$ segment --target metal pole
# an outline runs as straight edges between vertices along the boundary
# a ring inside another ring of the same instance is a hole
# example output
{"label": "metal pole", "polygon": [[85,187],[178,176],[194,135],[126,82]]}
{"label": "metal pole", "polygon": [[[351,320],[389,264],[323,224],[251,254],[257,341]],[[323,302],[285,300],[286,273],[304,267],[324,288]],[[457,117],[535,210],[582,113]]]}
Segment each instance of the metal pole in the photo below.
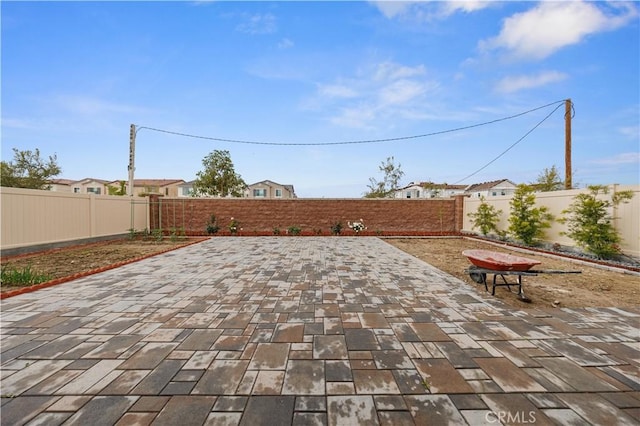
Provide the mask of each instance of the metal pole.
{"label": "metal pole", "polygon": [[572,113],[571,115],[572,103],[570,98],[565,101],[565,189],[572,189],[572,165],[571,161],[572,153],[572,146],[571,135],[572,137],[571,125]]}

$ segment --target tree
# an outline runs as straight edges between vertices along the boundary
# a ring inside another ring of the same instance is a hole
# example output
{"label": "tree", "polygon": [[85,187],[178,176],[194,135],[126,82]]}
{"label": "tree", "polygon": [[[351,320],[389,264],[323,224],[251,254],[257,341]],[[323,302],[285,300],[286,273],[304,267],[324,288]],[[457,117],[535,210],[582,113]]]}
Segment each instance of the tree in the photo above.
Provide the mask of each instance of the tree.
{"label": "tree", "polygon": [[535,207],[535,197],[532,186],[521,184],[516,187],[513,197],[510,202],[511,212],[509,219],[509,233],[522,242],[527,245],[531,245],[544,236],[544,229],[549,228],[553,217],[545,206]]}
{"label": "tree", "polygon": [[487,204],[483,196],[476,212],[470,213],[468,215],[473,221],[473,229],[479,228],[482,235],[486,236],[489,232],[493,231],[500,236],[504,233],[498,230],[497,225],[500,219],[500,215],[502,214],[502,210],[497,210],[494,206]]}
{"label": "tree", "polygon": [[543,192],[555,191],[564,189],[565,183],[561,178],[559,172],[554,164],[550,169],[546,168],[543,171],[538,177],[536,181],[530,185],[537,190]]}
{"label": "tree", "polygon": [[121,196],[123,196],[127,194],[127,190],[126,183],[124,180],[120,180],[119,182],[118,180],[118,186],[115,186],[109,185],[107,189],[108,189],[108,195]]}
{"label": "tree", "polygon": [[369,191],[363,195],[367,198],[392,198],[395,192],[399,187],[399,183],[404,173],[401,169],[401,163],[395,164],[393,156],[387,158],[386,162],[382,162],[378,169],[384,173],[383,181],[378,181],[374,178],[369,178],[370,184],[368,185]]}
{"label": "tree", "polygon": [[39,148],[34,151],[28,150],[23,151],[13,148],[14,154],[14,158],[12,162],[0,161],[0,186],[34,189],[42,189],[47,190],[51,188],[50,181],[51,178],[58,175],[62,172],[57,163],[57,158],[55,154],[49,157],[47,163],[40,158]]}
{"label": "tree", "polygon": [[202,162],[205,169],[197,173],[197,177],[194,183],[194,195],[201,195],[227,197],[227,196],[238,197],[242,197],[244,190],[247,186],[241,176],[235,172],[233,163],[230,157],[229,151],[215,150],[207,155]]}
{"label": "tree", "polygon": [[609,199],[604,198],[609,192],[606,186],[598,185],[588,186],[588,192],[576,195],[571,205],[563,213],[563,217],[558,221],[568,224],[568,232],[561,232],[572,239],[581,247],[601,258],[609,258],[621,252],[618,246],[622,238],[611,222],[613,218],[609,213],[609,209],[621,203],[625,203],[633,197],[633,191],[622,191],[614,193]]}

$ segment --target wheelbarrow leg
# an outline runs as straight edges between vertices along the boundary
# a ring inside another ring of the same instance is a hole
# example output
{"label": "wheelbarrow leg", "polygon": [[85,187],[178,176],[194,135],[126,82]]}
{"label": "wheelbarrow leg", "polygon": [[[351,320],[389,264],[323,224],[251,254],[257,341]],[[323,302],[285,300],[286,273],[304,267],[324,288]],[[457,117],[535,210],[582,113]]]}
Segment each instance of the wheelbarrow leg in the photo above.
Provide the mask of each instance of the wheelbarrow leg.
{"label": "wheelbarrow leg", "polygon": [[[492,290],[492,295],[495,295],[495,290],[496,286],[506,285],[511,292],[510,285],[503,274],[501,274],[495,273],[493,277]],[[501,277],[504,284],[497,284],[497,277],[499,276]]]}
{"label": "wheelbarrow leg", "polygon": [[527,303],[531,303],[531,299],[526,296],[525,296],[522,285],[522,275],[518,275],[518,281],[519,291],[517,295],[518,298],[522,301]]}

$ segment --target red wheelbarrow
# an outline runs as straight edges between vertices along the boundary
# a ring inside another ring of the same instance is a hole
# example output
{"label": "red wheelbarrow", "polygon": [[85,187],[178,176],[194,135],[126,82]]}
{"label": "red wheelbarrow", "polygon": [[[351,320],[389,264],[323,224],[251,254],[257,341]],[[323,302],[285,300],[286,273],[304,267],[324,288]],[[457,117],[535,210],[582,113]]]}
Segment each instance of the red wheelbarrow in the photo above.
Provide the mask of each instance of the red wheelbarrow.
{"label": "red wheelbarrow", "polygon": [[[510,292],[512,286],[518,286],[518,290],[517,297],[524,302],[531,302],[531,299],[525,296],[523,288],[522,276],[535,276],[542,273],[555,274],[568,274],[581,273],[581,271],[547,270],[535,270],[531,268],[542,262],[524,257],[485,250],[466,250],[461,253],[474,265],[465,270],[473,281],[480,284],[484,284],[486,292],[488,291],[487,274],[493,274],[492,287],[491,295],[495,295],[495,288],[499,286],[507,286]],[[513,275],[517,276],[517,282],[507,282],[506,275]],[[502,282],[498,284],[497,279],[500,275]]]}

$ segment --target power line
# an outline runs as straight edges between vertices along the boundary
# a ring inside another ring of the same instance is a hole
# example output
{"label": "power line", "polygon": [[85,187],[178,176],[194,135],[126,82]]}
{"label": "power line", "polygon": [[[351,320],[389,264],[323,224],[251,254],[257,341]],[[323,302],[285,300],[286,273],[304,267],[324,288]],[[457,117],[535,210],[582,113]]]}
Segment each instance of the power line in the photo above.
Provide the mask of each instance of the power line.
{"label": "power line", "polygon": [[[511,145],[505,150],[493,159],[479,169],[460,180],[454,183],[455,184],[462,182],[478,173],[483,170],[496,161],[518,144],[522,141],[552,115],[556,111],[563,105],[559,104],[545,117],[532,128],[528,131],[519,139]],[[574,112],[575,115],[575,109]]]}
{"label": "power line", "polygon": [[[566,100],[560,100],[513,115],[481,123],[450,129],[423,134],[383,139],[359,140],[328,142],[295,142],[291,143],[285,142],[271,142],[230,139],[197,135],[144,126],[136,126],[136,132],[143,129],[184,137],[222,142],[230,143],[259,145],[282,146],[317,146],[359,144],[367,144],[389,142],[399,141],[429,137],[449,133],[466,130],[473,128],[484,126],[516,118],[556,104],[563,104]],[[558,105],[554,110],[548,117],[560,107]],[[505,153],[515,145],[515,144],[500,155]]]}

